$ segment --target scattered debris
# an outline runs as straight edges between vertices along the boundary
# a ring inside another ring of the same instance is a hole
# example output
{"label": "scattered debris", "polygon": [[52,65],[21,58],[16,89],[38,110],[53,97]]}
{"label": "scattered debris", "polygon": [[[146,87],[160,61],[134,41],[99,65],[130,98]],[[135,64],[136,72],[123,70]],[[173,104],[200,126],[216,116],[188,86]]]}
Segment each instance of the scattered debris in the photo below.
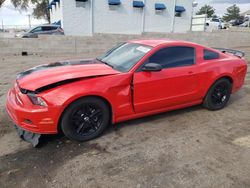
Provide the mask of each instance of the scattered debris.
{"label": "scattered debris", "polygon": [[28,56],[28,52],[24,51],[22,52],[22,56]]}
{"label": "scattered debris", "polygon": [[250,135],[249,135],[242,137],[238,138],[233,141],[234,144],[237,145],[245,147],[250,148]]}
{"label": "scattered debris", "polygon": [[34,146],[32,147],[37,147],[39,144],[39,140],[41,136],[40,134],[37,134],[26,131],[17,126],[15,126],[15,127],[20,138],[32,144]]}

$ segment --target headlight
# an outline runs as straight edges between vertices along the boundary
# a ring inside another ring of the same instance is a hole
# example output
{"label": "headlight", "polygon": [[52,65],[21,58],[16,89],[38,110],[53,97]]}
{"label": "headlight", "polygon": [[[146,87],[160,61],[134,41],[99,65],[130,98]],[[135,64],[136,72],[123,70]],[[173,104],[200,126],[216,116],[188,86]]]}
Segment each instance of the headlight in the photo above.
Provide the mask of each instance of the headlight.
{"label": "headlight", "polygon": [[28,95],[29,98],[34,105],[45,106],[47,106],[47,103],[40,97],[35,96],[37,95]]}

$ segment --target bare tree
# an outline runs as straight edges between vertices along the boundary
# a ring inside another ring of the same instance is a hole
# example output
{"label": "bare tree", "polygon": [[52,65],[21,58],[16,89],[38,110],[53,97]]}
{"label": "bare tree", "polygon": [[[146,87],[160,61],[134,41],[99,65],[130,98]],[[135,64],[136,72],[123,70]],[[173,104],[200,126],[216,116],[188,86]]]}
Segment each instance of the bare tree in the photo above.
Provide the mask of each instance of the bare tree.
{"label": "bare tree", "polygon": [[0,0],[0,8],[2,6],[5,0]]}

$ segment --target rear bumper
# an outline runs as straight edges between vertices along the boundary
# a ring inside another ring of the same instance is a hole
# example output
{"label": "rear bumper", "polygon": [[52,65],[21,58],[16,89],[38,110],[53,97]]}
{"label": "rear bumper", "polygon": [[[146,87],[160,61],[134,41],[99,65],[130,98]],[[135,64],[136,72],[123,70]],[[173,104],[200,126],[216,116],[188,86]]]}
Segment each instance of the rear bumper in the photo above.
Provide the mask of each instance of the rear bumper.
{"label": "rear bumper", "polygon": [[23,101],[24,106],[23,104],[22,106],[18,101],[16,96],[15,89],[13,89],[8,92],[6,106],[6,111],[7,113],[14,123],[16,125],[22,129],[33,133],[42,134],[55,134],[57,133],[57,129],[59,113],[59,109],[54,107],[40,107],[29,104],[27,104],[31,102],[29,101]]}
{"label": "rear bumper", "polygon": [[233,93],[237,92],[238,90],[242,88],[242,87],[245,82],[247,71],[247,62],[244,62],[246,63],[242,65],[244,66],[239,67],[234,70],[234,76],[235,74],[234,78],[235,76],[233,87],[234,85],[232,92]]}

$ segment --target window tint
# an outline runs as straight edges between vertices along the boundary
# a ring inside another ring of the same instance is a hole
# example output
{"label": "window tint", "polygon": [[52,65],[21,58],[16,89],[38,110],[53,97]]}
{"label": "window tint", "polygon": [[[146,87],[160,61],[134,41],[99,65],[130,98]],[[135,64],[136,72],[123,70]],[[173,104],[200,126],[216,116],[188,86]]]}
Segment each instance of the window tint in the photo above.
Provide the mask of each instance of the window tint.
{"label": "window tint", "polygon": [[58,29],[56,27],[48,26],[44,26],[42,27],[43,31],[50,31]]}
{"label": "window tint", "polygon": [[111,66],[115,69],[122,72],[127,72],[139,61],[144,57],[144,55],[148,53],[152,48],[152,47],[144,45],[133,43],[123,43],[125,44],[121,44],[114,48],[110,50],[102,56],[99,58],[96,59],[99,60]]}
{"label": "window tint", "polygon": [[42,28],[41,27],[38,27],[34,28],[31,32],[31,33],[35,33],[43,31],[42,30]]}
{"label": "window tint", "polygon": [[182,66],[186,66],[195,64],[195,49],[191,47],[181,47],[176,46],[178,47],[171,47],[165,48],[160,50],[154,54],[148,59],[148,63],[155,63],[159,64],[164,68],[178,67]]}
{"label": "window tint", "polygon": [[214,18],[211,20],[214,22],[219,22],[221,20]]}
{"label": "window tint", "polygon": [[219,57],[219,53],[214,52],[209,50],[204,50],[204,60],[209,60],[218,59]]}

